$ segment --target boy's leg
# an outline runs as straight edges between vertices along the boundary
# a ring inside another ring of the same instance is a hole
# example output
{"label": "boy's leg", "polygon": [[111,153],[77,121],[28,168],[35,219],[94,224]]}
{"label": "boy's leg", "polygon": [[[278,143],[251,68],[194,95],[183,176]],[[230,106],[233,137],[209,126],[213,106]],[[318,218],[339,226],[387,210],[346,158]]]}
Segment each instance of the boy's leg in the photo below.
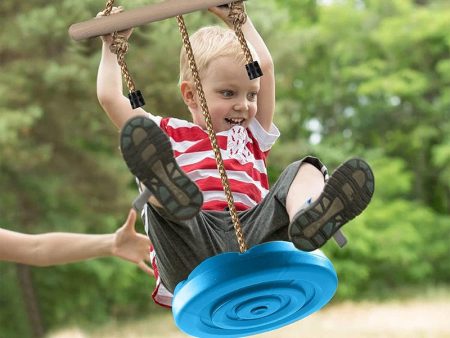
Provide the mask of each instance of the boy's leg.
{"label": "boy's leg", "polygon": [[232,251],[228,246],[228,242],[232,242],[233,238],[227,234],[225,230],[230,227],[228,213],[224,211],[220,212],[206,212],[202,211],[192,218],[187,220],[172,220],[162,216],[160,212],[147,205],[144,214],[144,222],[146,231],[154,247],[156,254],[157,266],[161,280],[165,287],[172,293],[178,283],[187,278],[194,268],[206,259],[210,257],[226,251]]}
{"label": "boy's leg", "polygon": [[288,191],[286,202],[286,210],[288,213],[291,223],[294,217],[300,209],[309,204],[321,194],[325,185],[325,181],[326,179],[321,171],[317,167],[310,163],[304,161],[301,165]]}
{"label": "boy's leg", "polygon": [[[308,206],[322,193],[326,180],[328,180],[328,172],[325,166],[323,166],[319,160],[309,157],[307,157],[300,167],[298,172],[293,181],[288,192],[286,207],[287,212],[290,216],[290,222],[300,209],[303,209]],[[341,231],[339,230],[333,234],[334,239],[340,247],[346,246],[347,240]]]}
{"label": "boy's leg", "polygon": [[[288,229],[290,222],[286,201],[289,190],[301,167],[306,164],[315,163],[320,163],[318,159],[308,156],[287,166],[279,176],[276,182],[271,186],[269,191],[262,201],[252,208],[238,213],[243,230],[245,239],[249,247],[252,247],[259,244],[272,241],[290,241],[288,233]],[[231,226],[230,231],[235,231]],[[320,179],[324,182],[324,176]]]}
{"label": "boy's leg", "polygon": [[[291,222],[289,229],[289,237],[297,248],[306,251],[312,251],[322,246],[346,223],[361,213],[369,203],[374,191],[374,177],[371,169],[365,161],[355,158],[345,162],[335,170],[325,184],[321,181],[319,168],[312,168],[303,164],[299,171],[290,188],[286,200],[286,206]],[[308,197],[311,199],[308,204]],[[321,192],[320,187],[324,188]]]}
{"label": "boy's leg", "polygon": [[174,157],[169,138],[152,120],[143,116],[138,116],[128,120],[121,131],[120,146],[124,158],[131,172],[146,186],[149,191],[145,197],[155,208],[170,218],[177,219],[190,219],[198,213],[203,203],[203,195],[196,185],[183,171],[178,165]]}

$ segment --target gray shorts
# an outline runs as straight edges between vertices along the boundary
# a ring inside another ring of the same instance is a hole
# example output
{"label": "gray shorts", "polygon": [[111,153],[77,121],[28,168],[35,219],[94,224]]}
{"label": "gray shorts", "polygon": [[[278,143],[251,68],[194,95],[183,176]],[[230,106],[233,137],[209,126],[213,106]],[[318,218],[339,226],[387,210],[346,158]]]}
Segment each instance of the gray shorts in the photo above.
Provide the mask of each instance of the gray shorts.
{"label": "gray shorts", "polygon": [[[146,213],[147,232],[153,244],[156,253],[158,269],[162,283],[172,293],[177,284],[188,277],[189,273],[198,265],[207,258],[224,252],[239,252],[239,247],[229,211],[202,211],[194,218],[183,221],[176,221],[164,216],[161,212],[147,204]],[[303,162],[310,163],[322,171],[326,180],[328,176],[326,168],[316,157],[306,157],[301,160],[290,164],[282,173],[275,184],[271,187],[269,192],[259,204],[247,210],[238,212],[239,218],[246,243],[249,248],[255,245],[271,241],[289,241],[288,231],[289,217],[286,211],[286,198],[291,184]]]}

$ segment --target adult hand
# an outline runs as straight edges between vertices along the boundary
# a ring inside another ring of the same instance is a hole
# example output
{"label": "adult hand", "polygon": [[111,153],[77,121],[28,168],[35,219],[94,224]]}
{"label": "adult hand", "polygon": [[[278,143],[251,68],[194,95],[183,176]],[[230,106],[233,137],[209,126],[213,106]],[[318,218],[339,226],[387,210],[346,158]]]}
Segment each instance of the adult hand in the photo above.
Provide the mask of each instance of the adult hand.
{"label": "adult hand", "polygon": [[150,250],[151,242],[148,237],[138,233],[135,231],[136,211],[132,208],[129,213],[126,221],[121,228],[116,231],[115,236],[114,246],[112,250],[113,255],[132,262],[138,265],[138,267],[150,276],[154,276],[154,272],[148,265],[150,262]]}

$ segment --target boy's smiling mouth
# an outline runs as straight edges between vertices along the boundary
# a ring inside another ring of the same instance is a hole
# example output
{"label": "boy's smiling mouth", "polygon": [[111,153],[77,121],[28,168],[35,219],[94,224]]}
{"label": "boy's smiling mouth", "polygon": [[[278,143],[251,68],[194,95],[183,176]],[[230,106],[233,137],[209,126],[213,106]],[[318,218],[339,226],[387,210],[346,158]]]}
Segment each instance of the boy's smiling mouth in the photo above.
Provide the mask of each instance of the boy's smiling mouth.
{"label": "boy's smiling mouth", "polygon": [[231,125],[235,126],[236,125],[242,125],[245,120],[244,118],[225,118],[225,121]]}

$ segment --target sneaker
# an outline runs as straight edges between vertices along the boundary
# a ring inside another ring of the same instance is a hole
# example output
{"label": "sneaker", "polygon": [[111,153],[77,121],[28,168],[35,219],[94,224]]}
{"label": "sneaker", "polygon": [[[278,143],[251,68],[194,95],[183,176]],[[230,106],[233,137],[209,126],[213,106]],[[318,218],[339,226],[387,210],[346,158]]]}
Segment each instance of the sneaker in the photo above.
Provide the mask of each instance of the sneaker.
{"label": "sneaker", "polygon": [[131,172],[146,186],[150,193],[149,203],[157,208],[161,208],[169,215],[175,219],[181,220],[193,218],[199,211],[203,203],[203,195],[197,186],[184,172],[178,165],[174,157],[170,141],[168,137],[159,127],[155,122],[148,118],[143,116],[136,116],[127,121],[122,129],[120,137],[120,148],[124,159]]}
{"label": "sneaker", "polygon": [[334,235],[339,232],[339,229],[345,224],[357,216],[366,208],[370,201],[374,192],[374,175],[369,165],[363,159],[353,158],[340,165],[333,173],[325,185],[324,189],[319,197],[304,209],[300,210],[295,216],[289,227],[289,236],[294,245],[299,249],[305,251],[312,251],[321,247]]}

